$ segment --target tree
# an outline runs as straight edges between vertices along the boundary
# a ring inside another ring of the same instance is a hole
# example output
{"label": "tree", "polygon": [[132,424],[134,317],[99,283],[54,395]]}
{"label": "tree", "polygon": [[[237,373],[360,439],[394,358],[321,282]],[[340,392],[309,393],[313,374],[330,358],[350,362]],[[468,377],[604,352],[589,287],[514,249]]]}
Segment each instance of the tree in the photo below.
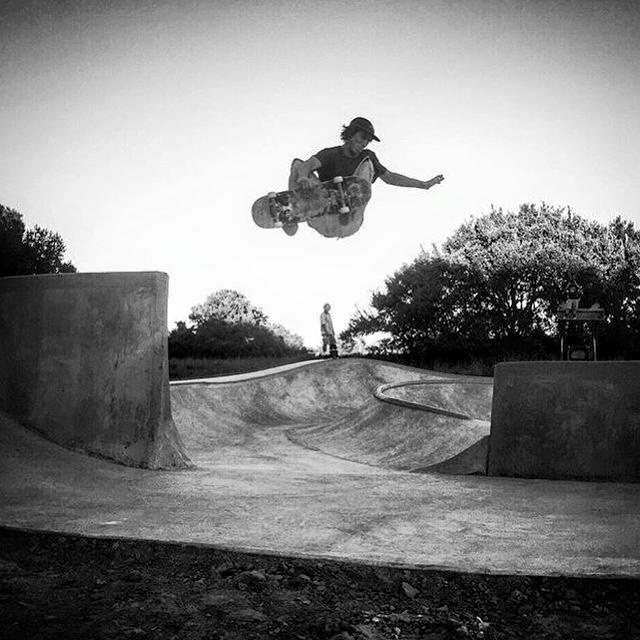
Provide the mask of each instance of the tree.
{"label": "tree", "polygon": [[189,327],[182,321],[177,321],[175,329],[170,332],[169,337],[169,353],[170,357],[181,358],[193,357],[197,351],[197,340],[195,328]]}
{"label": "tree", "polygon": [[26,231],[21,213],[0,204],[0,276],[23,275],[51,273],[76,272],[76,269],[71,262],[63,262],[65,245],[60,235],[38,226]]}
{"label": "tree", "polygon": [[197,325],[201,324],[213,318],[233,324],[238,323],[244,323],[259,326],[265,325],[268,319],[262,310],[252,305],[245,296],[237,291],[229,289],[222,289],[208,296],[204,304],[194,306],[188,318]]}
{"label": "tree", "polygon": [[304,350],[304,343],[302,337],[291,332],[282,325],[272,323],[268,323],[267,328],[276,336],[282,339],[285,345],[289,348],[300,350]]}
{"label": "tree", "polygon": [[68,273],[77,272],[71,262],[63,262],[62,258],[66,249],[65,245],[60,235],[35,225],[32,230],[27,231],[24,238],[24,243],[29,260],[32,273]]}
{"label": "tree", "polygon": [[383,353],[401,353],[419,358],[428,353],[434,355],[460,356],[479,349],[486,340],[486,329],[476,312],[478,297],[474,295],[472,283],[476,275],[468,268],[435,252],[430,254],[424,253],[411,264],[402,268],[385,282],[386,290],[372,294],[371,311],[361,311],[350,321],[347,330],[339,336],[345,341],[361,336],[384,332],[389,336],[380,343],[379,350]]}
{"label": "tree", "polygon": [[190,328],[183,322],[178,322],[176,328],[169,335],[169,357],[186,358],[184,357],[221,358],[261,356],[277,357],[289,355],[297,355],[306,351],[302,339],[282,326],[268,323],[268,319],[261,309],[256,307],[241,293],[228,289],[223,289],[209,295],[204,304],[193,306],[189,318],[194,324]]}
{"label": "tree", "polygon": [[[608,312],[602,340],[612,355],[640,351],[640,326],[638,316],[640,293],[640,236],[631,224],[618,218],[606,226],[580,218],[567,209],[543,205],[522,204],[517,214],[492,208],[489,214],[463,224],[443,245],[442,250],[423,251],[413,263],[404,267],[385,282],[386,290],[375,294],[372,299],[373,311],[357,315],[350,323],[345,336],[387,331],[391,334],[390,346],[408,354],[443,352],[452,355],[513,351],[541,354],[553,348],[557,307],[562,300],[568,280],[576,279],[584,289],[583,304],[599,303]],[[614,335],[625,334],[624,344]]]}
{"label": "tree", "polygon": [[16,211],[0,204],[0,276],[18,275],[25,272],[25,259],[23,242],[23,238],[25,231],[25,227],[20,214]]}

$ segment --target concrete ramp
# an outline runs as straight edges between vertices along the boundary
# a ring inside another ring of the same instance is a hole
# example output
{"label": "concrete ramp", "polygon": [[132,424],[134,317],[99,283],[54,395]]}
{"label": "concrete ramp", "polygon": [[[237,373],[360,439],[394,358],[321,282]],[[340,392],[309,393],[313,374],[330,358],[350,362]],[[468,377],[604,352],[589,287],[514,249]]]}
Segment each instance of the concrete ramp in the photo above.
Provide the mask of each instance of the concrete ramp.
{"label": "concrete ramp", "polygon": [[371,403],[355,413],[341,417],[325,423],[296,428],[288,431],[289,438],[296,443],[345,459],[397,470],[416,470],[442,462],[458,454],[485,436],[489,430],[489,423],[477,420],[462,420],[417,409],[401,408],[397,406]]}
{"label": "concrete ramp", "polygon": [[[5,526],[111,538],[137,538],[195,544],[248,552],[485,573],[594,576],[640,576],[640,555],[636,531],[640,530],[640,498],[635,485],[550,481],[468,475],[469,459],[481,454],[485,437],[466,447],[476,435],[472,433],[475,417],[457,418],[376,399],[373,395],[380,385],[422,381],[431,404],[445,400],[448,390],[434,391],[437,375],[373,361],[351,360],[315,364],[248,380],[170,385],[174,416],[196,468],[186,472],[160,471],[118,465],[58,446],[0,413],[0,523]],[[423,386],[415,384],[407,402],[419,402]],[[455,408],[471,409],[469,398]],[[368,464],[344,459],[350,454]],[[409,439],[415,450],[401,443]]]}
{"label": "concrete ramp", "polygon": [[189,467],[189,462],[171,416],[168,380],[167,345],[167,299],[168,275],[161,273],[59,274],[0,278],[0,409],[27,427],[60,445],[127,465],[159,469]]}
{"label": "concrete ramp", "polygon": [[[419,370],[371,360],[349,359],[304,366],[282,373],[230,384],[207,383],[171,385],[173,415],[193,459],[212,448],[233,445],[245,445],[254,440],[254,433],[267,427],[286,427],[287,438],[295,444],[342,459],[397,470],[424,470],[456,456],[474,445],[489,433],[489,420],[477,418],[460,419],[431,410],[429,403],[437,396],[437,401],[446,406],[447,399],[456,399],[456,408],[466,407],[470,411],[486,417],[491,403],[491,380],[478,381],[474,384],[464,377],[443,376]],[[383,385],[393,385],[395,394],[402,394],[404,385],[410,385],[412,402],[404,406],[385,401],[376,391]],[[461,462],[456,468],[456,473],[478,473],[478,465],[475,461],[467,471]]]}

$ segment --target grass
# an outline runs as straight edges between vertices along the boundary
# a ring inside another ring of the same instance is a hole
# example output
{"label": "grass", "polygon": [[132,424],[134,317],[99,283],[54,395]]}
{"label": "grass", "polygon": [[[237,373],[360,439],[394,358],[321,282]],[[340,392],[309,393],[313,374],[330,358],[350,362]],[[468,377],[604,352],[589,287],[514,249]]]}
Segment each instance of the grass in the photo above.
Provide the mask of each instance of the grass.
{"label": "grass", "polygon": [[523,353],[511,352],[505,354],[481,357],[471,357],[465,360],[461,360],[437,358],[430,359],[426,358],[417,359],[401,354],[373,354],[364,356],[414,367],[441,373],[471,376],[478,376],[493,377],[495,365],[501,362],[509,362],[551,360],[557,359],[556,354],[542,353]]}
{"label": "grass", "polygon": [[[314,353],[285,357],[268,357],[264,356],[244,358],[215,359],[211,358],[187,358],[183,359],[173,358],[169,360],[170,380],[180,380],[215,377],[244,373],[261,370],[307,360],[314,358]],[[450,362],[439,360],[418,363],[406,362],[401,358],[388,358],[377,356],[372,356],[377,359],[387,360],[419,368],[452,374],[475,376],[493,376],[493,362],[489,362],[478,360],[463,362]],[[360,355],[355,357],[364,357]]]}

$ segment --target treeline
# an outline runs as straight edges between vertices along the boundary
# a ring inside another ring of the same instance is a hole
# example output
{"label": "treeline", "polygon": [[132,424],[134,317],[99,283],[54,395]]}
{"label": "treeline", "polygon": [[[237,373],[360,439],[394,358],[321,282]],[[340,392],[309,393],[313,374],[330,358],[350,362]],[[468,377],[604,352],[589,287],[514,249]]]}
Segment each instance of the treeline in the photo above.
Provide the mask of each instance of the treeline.
{"label": "treeline", "polygon": [[178,322],[169,335],[169,358],[245,358],[263,356],[278,358],[306,354],[302,338],[290,332],[280,325],[271,323],[262,310],[252,305],[244,295],[234,290],[222,289],[209,296],[204,304],[193,307],[189,316],[192,326],[187,326],[186,322]]}
{"label": "treeline", "polygon": [[72,272],[77,272],[72,262],[64,262],[65,244],[59,234],[38,226],[31,229],[26,228],[21,214],[15,210],[0,204],[0,277],[9,276]]}
{"label": "treeline", "polygon": [[599,359],[640,358],[640,234],[631,223],[618,218],[605,225],[577,216],[568,209],[543,205],[523,204],[516,213],[493,208],[488,214],[463,224],[441,247],[422,252],[414,261],[398,270],[371,299],[371,309],[353,317],[340,338],[350,342],[382,331],[386,336],[372,352],[384,356],[400,356],[408,362],[425,364],[435,360],[454,361],[488,360],[494,362],[510,358],[543,359],[556,357],[558,346],[556,317],[558,306],[565,300],[567,284],[574,279],[583,290],[580,307],[588,307],[597,304],[604,308],[606,318],[600,331]]}

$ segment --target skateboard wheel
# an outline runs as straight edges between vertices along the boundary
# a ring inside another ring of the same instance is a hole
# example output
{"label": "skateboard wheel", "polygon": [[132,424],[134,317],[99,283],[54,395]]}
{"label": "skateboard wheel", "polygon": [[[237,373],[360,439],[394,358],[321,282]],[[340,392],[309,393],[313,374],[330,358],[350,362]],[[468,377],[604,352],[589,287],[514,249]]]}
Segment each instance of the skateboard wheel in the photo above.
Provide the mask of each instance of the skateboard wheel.
{"label": "skateboard wheel", "polygon": [[339,209],[339,213],[341,214],[345,214],[349,213],[350,210],[348,206],[344,206]]}
{"label": "skateboard wheel", "polygon": [[285,233],[289,236],[293,236],[298,230],[299,226],[297,222],[291,222],[283,225],[283,229]]}
{"label": "skateboard wheel", "polygon": [[276,197],[276,192],[270,192],[267,197],[271,199],[277,198]]}
{"label": "skateboard wheel", "polygon": [[333,178],[333,183],[338,184],[343,182],[343,177],[341,176],[337,176]]}
{"label": "skateboard wheel", "polygon": [[277,221],[274,223],[274,227],[276,228],[280,228],[283,227],[283,222],[279,221]]}

